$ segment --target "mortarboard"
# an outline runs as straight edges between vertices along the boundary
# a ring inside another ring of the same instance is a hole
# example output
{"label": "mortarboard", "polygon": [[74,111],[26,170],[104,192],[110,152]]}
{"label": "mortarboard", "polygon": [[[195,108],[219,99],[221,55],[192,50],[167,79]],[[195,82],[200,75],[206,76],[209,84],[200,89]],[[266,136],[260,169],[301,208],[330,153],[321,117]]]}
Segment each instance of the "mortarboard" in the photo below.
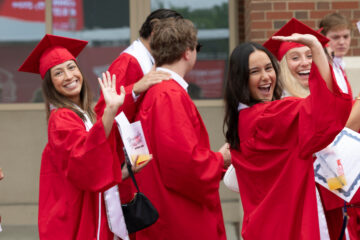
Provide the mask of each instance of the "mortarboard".
{"label": "mortarboard", "polygon": [[[283,27],[276,32],[273,36],[290,36],[294,33],[305,34],[311,34],[315,36],[320,42],[324,46],[330,40],[318,32],[312,29],[303,23],[294,18],[290,19]],[[270,38],[262,45],[265,47],[272,53],[276,56],[279,61],[281,61],[286,52],[293,48],[305,46],[299,43],[291,42],[284,42]]]}
{"label": "mortarboard", "polygon": [[69,60],[77,60],[75,59],[87,44],[88,42],[86,41],[64,37],[48,34],[46,34],[38,44],[17,71],[35,73],[40,74],[43,79],[48,70],[54,66],[55,66]]}

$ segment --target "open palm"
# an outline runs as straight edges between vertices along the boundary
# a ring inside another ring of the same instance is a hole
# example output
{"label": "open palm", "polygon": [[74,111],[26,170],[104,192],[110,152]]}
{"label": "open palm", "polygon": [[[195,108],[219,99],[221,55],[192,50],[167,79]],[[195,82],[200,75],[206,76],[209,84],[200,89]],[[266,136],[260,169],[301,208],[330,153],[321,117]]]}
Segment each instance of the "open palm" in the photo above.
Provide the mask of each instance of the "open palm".
{"label": "open palm", "polygon": [[102,73],[102,79],[98,78],[99,83],[103,94],[106,105],[111,108],[117,110],[123,104],[125,96],[125,91],[123,86],[122,85],[120,89],[121,93],[120,96],[116,91],[116,77],[114,74],[111,79],[111,77],[109,72],[107,71],[106,73]]}
{"label": "open palm", "polygon": [[296,42],[310,47],[310,46],[316,42],[318,42],[318,40],[314,35],[308,34],[302,34],[294,33],[290,36],[273,36],[272,39],[283,41]]}

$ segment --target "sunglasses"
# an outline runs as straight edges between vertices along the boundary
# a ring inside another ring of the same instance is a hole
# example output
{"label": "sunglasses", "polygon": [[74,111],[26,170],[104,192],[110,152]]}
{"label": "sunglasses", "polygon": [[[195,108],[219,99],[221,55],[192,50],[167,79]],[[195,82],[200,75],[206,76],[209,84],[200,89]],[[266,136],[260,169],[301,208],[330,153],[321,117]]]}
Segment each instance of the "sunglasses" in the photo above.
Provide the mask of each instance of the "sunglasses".
{"label": "sunglasses", "polygon": [[203,44],[197,43],[196,48],[196,52],[200,52],[202,45]]}

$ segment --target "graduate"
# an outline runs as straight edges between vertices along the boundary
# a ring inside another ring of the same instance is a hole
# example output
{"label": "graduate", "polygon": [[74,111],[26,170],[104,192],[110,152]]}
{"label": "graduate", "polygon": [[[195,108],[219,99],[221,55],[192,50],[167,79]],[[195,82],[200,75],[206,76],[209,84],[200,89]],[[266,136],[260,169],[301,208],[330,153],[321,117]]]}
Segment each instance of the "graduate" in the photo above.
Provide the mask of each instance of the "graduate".
{"label": "graduate", "polygon": [[281,45],[283,41],[295,42],[309,47],[312,53],[313,59],[309,77],[310,95],[306,98],[300,98],[288,97],[280,100],[283,92],[280,80],[279,68],[276,58],[264,47],[256,43],[245,43],[238,46],[232,53],[230,59],[228,79],[225,86],[225,114],[226,138],[231,148],[232,162],[236,172],[244,214],[242,233],[243,239],[320,239],[319,226],[313,166],[313,154],[327,146],[343,128],[351,109],[351,97],[339,89],[333,76],[321,43],[315,36],[308,34],[295,34],[272,37],[273,44]]}
{"label": "graduate", "polygon": [[[284,96],[292,96],[305,98],[310,94],[309,85],[309,76],[312,60],[312,53],[309,47],[296,43],[291,43],[275,44],[271,38],[263,44],[266,47],[276,56],[280,64],[281,73],[283,77]],[[306,33],[311,34],[317,37],[324,47],[328,45],[329,40],[317,31],[315,31],[298,20],[293,17],[289,22],[282,27],[275,35],[298,33]],[[335,70],[334,72],[335,78],[340,88],[344,93],[349,93],[352,98],[351,86],[350,85],[346,78],[338,79]]]}
{"label": "graduate", "polygon": [[207,130],[196,107],[190,98],[187,91],[188,83],[183,78],[194,66],[200,46],[197,41],[197,31],[191,21],[178,18],[171,18],[159,20],[153,20],[154,27],[152,39],[150,44],[158,71],[165,71],[171,73],[171,80],[165,81],[151,87],[144,95],[135,118],[141,122],[149,149],[153,155],[153,160],[137,176],[139,187],[151,201],[159,212],[159,218],[156,223],[144,230],[137,232],[136,240],[154,239],[163,240],[203,239],[212,240],[225,240],[226,236],[218,189],[224,171],[230,163],[230,153],[226,144],[217,152],[211,151]]}
{"label": "graduate", "polygon": [[[125,92],[122,87],[121,94],[117,94],[115,88],[115,77],[111,78],[109,73],[103,74],[103,78],[99,80],[106,105],[103,116],[97,121],[91,106],[92,99],[88,84],[77,63],[76,58],[86,45],[86,41],[68,38],[47,34],[38,44],[19,69],[20,71],[40,74],[43,81],[42,85],[46,108],[48,124],[48,142],[43,152],[40,173],[40,185],[38,223],[40,239],[82,240],[97,239],[114,239],[114,234],[120,226],[123,235],[115,234],[123,239],[128,239],[126,228],[124,224],[116,225],[110,230],[105,208],[104,194],[115,187],[127,176],[126,166],[122,169],[115,142],[114,134],[117,129],[113,127],[114,119],[119,107],[124,103]],[[133,101],[132,95],[127,95],[125,101]],[[113,213],[122,215],[122,211]],[[117,196],[117,205],[120,200]]]}
{"label": "graduate", "polygon": [[[145,91],[151,86],[164,80],[168,80],[170,76],[168,73],[161,71],[155,71],[154,66],[154,60],[151,54],[150,47],[149,45],[153,28],[151,22],[154,19],[163,19],[172,17],[177,18],[183,18],[180,14],[175,11],[168,9],[159,9],[152,12],[147,18],[139,31],[140,35],[139,39],[136,40],[127,48],[113,61],[108,70],[111,74],[115,74],[116,78],[116,89],[119,94],[120,92],[120,86],[125,86],[126,93],[133,95],[135,103],[128,101],[119,108],[118,113],[123,111],[131,123],[133,121],[132,116],[134,116],[137,108],[137,99],[141,97],[141,93]],[[136,191],[136,190],[131,179],[126,179],[119,188],[122,202],[128,202],[132,200]],[[105,103],[103,95],[102,93],[94,109],[98,118],[102,117],[105,107]],[[115,137],[117,143],[121,148],[123,144],[120,135],[117,133]],[[120,155],[121,162],[125,161],[124,157]]]}
{"label": "graduate", "polygon": [[350,48],[351,40],[351,24],[345,17],[338,13],[332,13],[327,15],[320,21],[319,26],[321,33],[325,36],[330,40],[328,44],[328,51],[332,58],[332,62],[333,70],[339,86],[345,93],[347,89],[351,90],[347,83],[347,78],[345,72],[345,63],[343,58],[348,52]]}
{"label": "graduate", "polygon": [[[309,75],[312,62],[312,54],[309,47],[295,43],[284,43],[280,45],[273,45],[274,41],[270,39],[263,44],[277,57],[280,63],[280,67],[283,78],[283,84],[285,96],[292,96],[305,98],[310,94],[309,83]],[[341,231],[343,219],[342,208],[345,202],[339,198],[328,190],[317,184],[317,193],[319,216],[320,228],[322,236],[328,236],[327,239],[339,239]],[[301,33],[307,33],[312,34],[318,38],[322,42],[324,47],[328,40],[320,34],[299,21],[295,19],[291,19],[285,26],[274,35],[279,35],[290,34],[294,32]],[[360,126],[358,123],[360,119],[360,103],[354,104],[350,115],[345,126],[357,132],[360,130]],[[334,70],[334,75],[338,85],[344,93],[349,93],[352,99],[351,87],[345,74],[340,79],[336,73],[339,71]],[[351,202],[351,204],[359,203],[360,191]],[[322,201],[326,207],[325,213]],[[318,190],[318,188],[321,194],[321,200]],[[332,59],[330,61],[334,67]],[[352,239],[358,239],[353,237]]]}
{"label": "graduate", "polygon": [[[113,61],[108,70],[112,74],[116,74],[117,84],[117,92],[121,91],[119,86],[125,86],[126,93],[133,92],[134,96],[139,96],[141,92],[143,92],[151,86],[169,78],[169,74],[161,71],[155,71],[153,67],[154,63],[154,59],[151,53],[150,42],[153,27],[151,23],[152,19],[183,18],[180,14],[173,10],[167,9],[159,9],[152,12],[146,19],[139,31],[140,37],[136,40],[127,48]],[[105,105],[103,96],[101,95],[95,108],[98,117],[102,115]],[[137,107],[130,106],[134,113]],[[125,104],[122,108],[126,108]]]}

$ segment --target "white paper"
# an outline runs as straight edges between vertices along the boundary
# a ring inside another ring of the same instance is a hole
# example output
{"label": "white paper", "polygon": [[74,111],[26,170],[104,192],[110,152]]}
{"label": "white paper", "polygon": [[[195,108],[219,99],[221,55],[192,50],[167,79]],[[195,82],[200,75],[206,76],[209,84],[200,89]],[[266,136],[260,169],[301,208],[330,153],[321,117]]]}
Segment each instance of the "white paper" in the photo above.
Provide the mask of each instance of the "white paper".
{"label": "white paper", "polygon": [[134,165],[134,162],[132,160],[132,156],[137,156],[143,154],[149,154],[149,152],[144,135],[140,120],[136,122],[130,124],[130,123],[123,112],[119,113],[115,118],[116,123],[117,122],[118,127],[124,146],[130,159],[132,164]]}
{"label": "white paper", "polygon": [[[326,188],[349,203],[356,192],[359,188],[360,184],[360,134],[351,130],[352,129],[344,128],[336,137],[332,143],[328,147],[321,151],[316,154],[317,158],[314,164],[315,181]],[[334,190],[330,190],[326,180],[328,176],[326,173],[330,167],[335,174],[336,172],[336,166],[329,164],[325,161],[332,159],[326,159],[329,155],[329,149],[335,153],[337,158],[341,160],[342,165],[347,184],[340,189]]]}

